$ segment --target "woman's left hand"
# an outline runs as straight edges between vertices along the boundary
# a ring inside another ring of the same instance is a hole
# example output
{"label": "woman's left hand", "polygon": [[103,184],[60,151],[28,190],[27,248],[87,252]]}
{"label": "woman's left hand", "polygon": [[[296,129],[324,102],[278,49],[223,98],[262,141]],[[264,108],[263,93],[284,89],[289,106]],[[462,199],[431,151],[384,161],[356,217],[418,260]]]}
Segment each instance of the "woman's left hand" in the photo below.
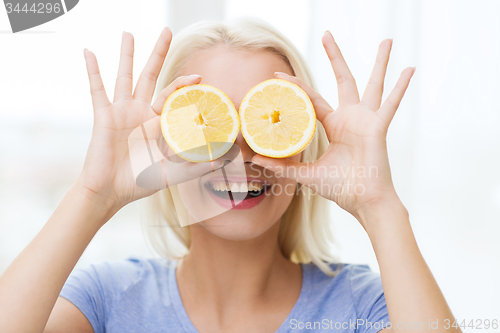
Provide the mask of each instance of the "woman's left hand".
{"label": "woman's left hand", "polygon": [[403,97],[415,69],[410,67],[403,70],[395,87],[381,106],[381,102],[385,75],[393,40],[386,39],[380,45],[373,71],[364,93],[360,101],[356,83],[331,33],[327,31],[321,39],[332,66],[337,80],[339,101],[339,106],[335,111],[319,94],[298,78],[282,73],[276,73],[276,78],[285,79],[300,86],[309,96],[314,106],[317,117],[325,129],[329,142],[329,146],[325,153],[316,161],[307,163],[296,162],[289,159],[278,159],[265,157],[261,155],[254,156],[253,162],[275,172],[277,176],[281,175],[293,179],[315,191],[326,198],[334,201],[342,208],[354,215],[363,224],[360,214],[382,202],[400,203],[392,182],[386,144],[386,136],[389,125]]}

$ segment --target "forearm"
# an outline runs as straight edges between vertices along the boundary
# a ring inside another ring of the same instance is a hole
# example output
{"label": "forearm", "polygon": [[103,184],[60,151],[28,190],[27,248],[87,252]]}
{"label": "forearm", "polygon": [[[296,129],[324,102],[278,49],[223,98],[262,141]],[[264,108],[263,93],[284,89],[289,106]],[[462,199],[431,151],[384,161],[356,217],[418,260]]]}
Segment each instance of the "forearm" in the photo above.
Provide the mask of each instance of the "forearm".
{"label": "forearm", "polygon": [[[431,332],[450,331],[445,329],[445,320],[449,320],[450,330],[454,319],[442,293],[419,250],[412,231],[407,210],[397,198],[382,204],[375,205],[360,214],[373,246],[379,264],[383,287],[391,322],[395,327],[397,323],[402,323],[400,328],[394,327],[400,331],[406,323],[411,323],[412,327],[407,331]],[[429,328],[429,324],[438,321],[438,330]],[[422,327],[417,327],[415,323],[422,323]]]}
{"label": "forearm", "polygon": [[60,292],[64,284],[83,252],[99,229],[116,211],[110,206],[86,196],[74,185],[65,196],[45,225],[35,237],[14,260],[0,277],[0,332],[42,332]]}

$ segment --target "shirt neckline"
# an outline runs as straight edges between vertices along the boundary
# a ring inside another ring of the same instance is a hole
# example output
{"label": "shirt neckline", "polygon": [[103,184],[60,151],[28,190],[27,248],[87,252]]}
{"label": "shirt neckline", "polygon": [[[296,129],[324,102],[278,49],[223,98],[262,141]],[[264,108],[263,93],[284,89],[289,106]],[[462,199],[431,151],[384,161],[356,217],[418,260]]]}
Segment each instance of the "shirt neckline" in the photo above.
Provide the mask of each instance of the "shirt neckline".
{"label": "shirt neckline", "polygon": [[[188,316],[181,299],[175,272],[176,272],[178,261],[175,261],[174,265],[172,265],[169,271],[169,291],[174,309],[179,321],[183,328],[188,333],[199,333]],[[288,324],[291,319],[298,319],[304,305],[307,304],[307,297],[310,293],[311,283],[311,278],[310,265],[301,264],[302,272],[302,283],[301,290],[299,297],[285,320],[275,332],[276,333],[280,333],[288,331],[289,326]]]}

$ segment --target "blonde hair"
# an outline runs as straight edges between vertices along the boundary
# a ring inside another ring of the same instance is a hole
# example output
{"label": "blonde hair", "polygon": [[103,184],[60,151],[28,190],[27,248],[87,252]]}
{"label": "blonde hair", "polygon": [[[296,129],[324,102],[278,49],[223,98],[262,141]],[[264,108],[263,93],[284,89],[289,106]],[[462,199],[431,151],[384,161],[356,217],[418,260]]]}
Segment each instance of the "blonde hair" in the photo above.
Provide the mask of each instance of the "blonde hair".
{"label": "blonde hair", "polygon": [[[260,19],[248,17],[241,17],[227,23],[208,21],[201,21],[191,25],[174,36],[169,51],[158,80],[155,95],[156,96],[177,77],[187,58],[196,52],[222,44],[237,50],[268,50],[280,56],[289,64],[295,75],[315,90],[315,84],[308,68],[300,53],[288,39],[268,23]],[[337,262],[337,258],[333,253],[334,242],[329,211],[329,203],[325,198],[313,193],[310,189],[299,184],[299,188],[281,219],[278,240],[282,252],[285,257],[296,263],[314,263],[326,274],[334,276],[338,270],[333,272],[329,264]],[[176,185],[168,189],[162,190],[148,198],[148,216],[145,232],[151,246],[162,258],[180,259],[188,253],[191,242],[190,231],[186,223],[181,223],[187,216],[187,209],[182,205]],[[323,126],[318,121],[316,132],[311,142],[302,154],[301,162],[312,162],[321,156],[329,146]]]}

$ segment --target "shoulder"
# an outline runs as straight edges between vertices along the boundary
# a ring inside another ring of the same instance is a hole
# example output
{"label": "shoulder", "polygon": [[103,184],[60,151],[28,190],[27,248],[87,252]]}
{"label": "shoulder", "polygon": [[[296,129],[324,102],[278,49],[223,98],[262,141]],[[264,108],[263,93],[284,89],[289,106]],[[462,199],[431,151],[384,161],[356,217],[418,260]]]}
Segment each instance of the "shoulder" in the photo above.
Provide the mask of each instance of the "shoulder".
{"label": "shoulder", "polygon": [[138,256],[132,256],[125,259],[117,260],[103,261],[89,264],[81,268],[76,269],[71,273],[61,291],[60,295],[74,302],[93,304],[99,306],[99,311],[104,312],[109,312],[116,302],[120,300],[124,294],[131,290],[139,289],[143,290],[161,285],[156,281],[161,281],[161,284],[166,284],[170,275],[171,277],[171,270],[175,268],[176,262],[164,259],[150,258],[146,258]]}
{"label": "shoulder", "polygon": [[167,289],[168,279],[175,270],[175,261],[168,261],[164,259],[148,258],[133,256],[120,260],[104,261],[93,263],[73,271],[60,292],[60,296],[69,300],[87,317],[95,332],[105,332],[105,325],[116,320],[118,310],[118,319],[123,320],[122,313],[128,313],[130,318],[138,321],[140,316],[131,316],[131,313],[140,313],[139,309],[145,305],[147,301],[157,304],[162,301],[162,296],[169,297],[163,291]]}
{"label": "shoulder", "polygon": [[366,289],[372,289],[381,286],[380,274],[372,271],[368,265],[352,264],[347,263],[333,264],[329,265],[332,271],[335,272],[335,276],[330,276],[323,272],[319,267],[312,263],[308,264],[303,264],[303,268],[309,272],[313,285],[320,286],[331,285],[337,288],[341,287],[349,290],[351,293],[356,294],[360,291],[366,291]]}
{"label": "shoulder", "polygon": [[344,309],[348,306],[358,316],[366,313],[370,313],[373,308],[377,307],[381,304],[385,305],[385,301],[380,274],[372,271],[368,265],[350,264],[331,264],[330,268],[337,274],[333,277],[326,274],[313,264],[303,265],[304,269],[309,271],[310,279],[310,296],[322,299],[325,304],[331,303],[331,307],[336,308],[336,305],[341,304]]}
{"label": "shoulder", "polygon": [[107,291],[115,290],[118,294],[124,292],[132,286],[146,280],[157,279],[168,275],[170,270],[175,267],[175,263],[165,259],[155,258],[147,258],[139,256],[131,256],[125,259],[99,262],[91,264],[73,273],[77,275],[88,275],[94,279]]}
{"label": "shoulder", "polygon": [[134,280],[142,277],[146,275],[167,270],[173,266],[176,263],[165,259],[157,258],[147,258],[140,256],[130,256],[125,259],[98,262],[90,264],[84,269],[89,270],[89,269],[94,271],[98,274],[105,276],[109,275],[110,276],[121,277],[125,280]]}

